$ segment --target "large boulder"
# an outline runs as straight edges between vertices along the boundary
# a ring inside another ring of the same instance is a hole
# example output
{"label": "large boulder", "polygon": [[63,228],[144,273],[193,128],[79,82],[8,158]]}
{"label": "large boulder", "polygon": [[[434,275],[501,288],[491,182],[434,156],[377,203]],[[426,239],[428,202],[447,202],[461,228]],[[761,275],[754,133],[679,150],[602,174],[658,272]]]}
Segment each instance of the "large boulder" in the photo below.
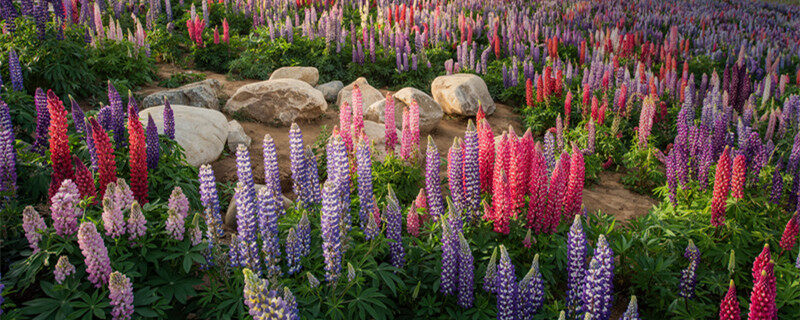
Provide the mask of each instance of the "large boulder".
{"label": "large boulder", "polygon": [[242,144],[249,147],[252,141],[252,139],[246,134],[244,129],[239,122],[235,120],[231,120],[228,124],[228,128],[227,145],[229,151],[235,153],[237,149],[239,144]]}
{"label": "large boulder", "polygon": [[157,92],[149,95],[142,100],[142,108],[148,108],[164,104],[164,98],[172,105],[181,105],[198,107],[219,110],[219,97],[222,87],[219,81],[215,79],[208,79],[201,81],[192,83],[173,89]]}
{"label": "large boulder", "polygon": [[299,119],[304,120],[311,120],[316,119],[323,115],[327,109],[327,104],[321,92],[315,89],[305,82],[294,79],[280,79],[276,80],[269,80],[245,85],[239,88],[227,102],[223,110],[230,115],[240,115],[264,123],[275,123],[283,125],[289,125]]}
{"label": "large boulder", "polygon": [[[170,105],[173,110],[175,127],[175,139],[184,150],[187,162],[191,165],[196,167],[216,160],[223,150],[228,134],[228,122],[225,116],[219,111],[203,108],[179,105]],[[139,112],[140,121],[147,123],[148,115],[152,116],[159,132],[163,135],[164,131],[163,111],[165,106],[158,106],[145,109]]]}
{"label": "large boulder", "polygon": [[283,67],[276,70],[271,74],[269,80],[286,79],[294,79],[302,81],[307,83],[312,87],[316,85],[319,79],[319,73],[316,67],[290,66],[288,67]]}
{"label": "large boulder", "polygon": [[[368,120],[364,120],[364,131],[365,135],[371,139],[373,144],[373,158],[380,161],[384,160],[387,154],[385,146],[385,128],[384,124]],[[398,144],[401,134],[400,130],[395,129],[398,139]],[[395,150],[399,150],[399,143],[395,148]]]}
{"label": "large boulder", "polygon": [[495,105],[493,100],[484,81],[479,76],[472,74],[454,74],[436,77],[431,85],[431,90],[434,100],[441,105],[443,111],[448,114],[453,114],[463,116],[473,116],[477,114],[478,106],[479,101],[482,105],[486,115],[494,113]]}
{"label": "large boulder", "polygon": [[318,85],[314,88],[322,92],[324,96],[326,101],[331,102],[335,102],[337,98],[339,92],[344,86],[341,81],[337,80]]}
{"label": "large boulder", "polygon": [[[420,132],[430,132],[435,128],[441,120],[443,116],[442,108],[430,96],[415,88],[408,87],[400,90],[392,96],[395,103],[395,126],[402,129],[402,112],[404,108],[409,107],[412,101],[417,101],[420,108]],[[382,99],[365,108],[364,114],[366,119],[381,123],[384,121],[386,99]]]}
{"label": "large boulder", "polygon": [[365,108],[380,100],[383,100],[384,98],[380,91],[371,86],[364,77],[359,77],[358,79],[341,89],[338,93],[336,104],[337,106],[341,106],[344,101],[346,101],[352,104],[351,98],[353,86],[357,84],[362,94],[362,107]]}

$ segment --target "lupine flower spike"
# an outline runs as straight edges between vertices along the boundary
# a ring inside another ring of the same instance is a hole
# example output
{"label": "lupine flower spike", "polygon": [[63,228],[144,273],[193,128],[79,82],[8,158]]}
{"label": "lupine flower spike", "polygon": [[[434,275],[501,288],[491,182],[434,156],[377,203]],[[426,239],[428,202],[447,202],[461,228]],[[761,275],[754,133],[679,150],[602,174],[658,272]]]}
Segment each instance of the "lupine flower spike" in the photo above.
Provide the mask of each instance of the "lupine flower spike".
{"label": "lupine flower spike", "polygon": [[531,319],[537,313],[544,303],[544,285],[541,273],[539,269],[539,255],[536,253],[530,269],[524,278],[520,282],[520,289],[519,296],[521,300],[520,303],[520,315],[525,319]]}
{"label": "lupine flower spike", "polygon": [[463,233],[459,233],[458,237],[459,241],[458,258],[459,269],[457,297],[458,295],[458,303],[461,307],[466,308],[472,307],[474,299],[473,293],[474,277],[474,260],[468,241],[464,238]]}
{"label": "lupine flower spike", "polygon": [[125,320],[130,319],[134,311],[133,300],[134,300],[132,284],[129,278],[123,274],[115,271],[109,275],[109,295],[110,303],[113,308],[111,314],[113,320]]}
{"label": "lupine flower spike", "polygon": [[510,320],[517,319],[519,314],[518,309],[519,285],[516,276],[514,266],[505,247],[500,244],[500,261],[497,270],[497,277],[496,281],[497,291],[497,320]]}
{"label": "lupine flower spike", "polygon": [[61,255],[58,260],[54,270],[54,275],[55,279],[58,284],[62,284],[65,279],[70,275],[75,274],[75,267],[70,263],[68,257],[65,255]]}
{"label": "lupine flower spike", "polygon": [[741,320],[740,312],[740,308],[739,303],[737,298],[735,285],[733,280],[730,280],[729,288],[725,296],[722,301],[720,306],[719,319],[722,320]]}

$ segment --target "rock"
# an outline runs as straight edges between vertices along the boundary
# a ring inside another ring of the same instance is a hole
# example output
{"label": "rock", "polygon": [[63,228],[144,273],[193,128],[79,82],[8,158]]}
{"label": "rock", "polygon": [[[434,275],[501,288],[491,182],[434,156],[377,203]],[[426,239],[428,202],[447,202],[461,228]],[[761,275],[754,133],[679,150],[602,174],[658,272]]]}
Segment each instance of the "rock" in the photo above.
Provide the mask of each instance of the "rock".
{"label": "rock", "polygon": [[[224,219],[224,224],[233,230],[236,230],[237,224],[236,219],[237,211],[235,201],[232,200],[229,205],[226,211]],[[284,209],[288,208],[294,205],[293,201],[283,195],[281,195],[283,201],[283,205]],[[254,184],[255,189],[257,194],[260,189],[265,187],[265,185],[258,184]]]}
{"label": "rock", "polygon": [[380,100],[382,100],[385,98],[381,92],[368,84],[367,80],[363,77],[359,77],[358,79],[343,88],[339,91],[337,96],[336,105],[339,106],[345,101],[352,103],[351,101],[352,89],[355,84],[359,85],[362,95],[362,106],[365,108]]}
{"label": "rock", "polygon": [[316,85],[319,79],[319,74],[318,69],[314,67],[292,66],[279,68],[271,73],[269,80],[286,79],[294,79],[302,81],[307,83],[312,87]]}
{"label": "rock", "polygon": [[484,81],[479,76],[471,74],[455,74],[436,77],[431,85],[431,91],[434,99],[442,108],[445,113],[466,116],[473,116],[477,114],[479,100],[487,115],[492,114],[496,108],[493,100]]}
{"label": "rock", "polygon": [[327,109],[327,104],[321,92],[316,90],[307,83],[296,79],[279,79],[277,80],[269,80],[245,85],[239,88],[227,102],[224,108],[225,112],[232,116],[239,115],[264,123],[276,123],[284,125],[289,125],[299,119],[306,120],[316,119],[323,115]]}
{"label": "rock", "polygon": [[235,152],[239,144],[243,144],[248,147],[250,146],[252,139],[245,133],[244,129],[238,121],[233,120],[228,123],[228,129],[227,144],[229,152]]}
{"label": "rock", "polygon": [[[229,126],[226,118],[220,111],[197,107],[178,105],[170,105],[173,110],[175,126],[175,139],[184,150],[187,162],[191,165],[197,167],[201,165],[215,161],[219,156],[225,146]],[[148,115],[152,116],[159,132],[163,134],[164,127],[163,116],[163,105],[145,109],[139,112],[140,121],[147,123]]]}
{"label": "rock", "polygon": [[168,99],[171,105],[182,105],[219,110],[219,97],[222,87],[219,81],[215,79],[208,79],[201,81],[192,83],[173,89],[157,92],[145,97],[142,101],[142,108],[144,109],[164,104],[164,98]]}
{"label": "rock", "polygon": [[[364,120],[364,133],[372,140],[373,146],[373,159],[376,159],[380,161],[384,160],[387,154],[385,147],[385,128],[384,124],[368,120]],[[395,129],[397,134],[398,140],[398,144],[395,148],[395,150],[399,150],[399,139],[401,135],[400,130]]]}
{"label": "rock", "polygon": [[336,101],[338,93],[343,87],[343,83],[337,80],[318,85],[314,88],[322,92],[324,96],[326,101],[331,102]]}
{"label": "rock", "polygon": [[[435,128],[441,120],[443,116],[443,112],[440,106],[429,96],[423,92],[414,88],[408,87],[400,90],[393,95],[395,103],[395,126],[400,129],[402,128],[402,113],[403,109],[409,106],[412,100],[416,100],[420,108],[420,132],[429,132]],[[383,123],[385,115],[384,115],[386,99],[383,99],[374,103],[365,109],[364,114],[366,119],[381,123]]]}

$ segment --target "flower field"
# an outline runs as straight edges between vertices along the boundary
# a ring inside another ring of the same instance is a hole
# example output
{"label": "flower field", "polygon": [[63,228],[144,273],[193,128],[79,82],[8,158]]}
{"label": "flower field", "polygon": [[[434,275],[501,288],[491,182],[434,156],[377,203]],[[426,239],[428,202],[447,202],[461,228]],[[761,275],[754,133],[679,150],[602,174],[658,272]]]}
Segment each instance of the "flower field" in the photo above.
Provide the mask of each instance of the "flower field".
{"label": "flower field", "polygon": [[[301,0],[0,0],[0,319],[532,319],[599,320],[616,319],[800,319],[800,13],[800,6],[789,1],[719,0],[707,1]],[[610,181],[625,190],[618,200],[606,187]],[[623,214],[626,201],[649,209]]]}

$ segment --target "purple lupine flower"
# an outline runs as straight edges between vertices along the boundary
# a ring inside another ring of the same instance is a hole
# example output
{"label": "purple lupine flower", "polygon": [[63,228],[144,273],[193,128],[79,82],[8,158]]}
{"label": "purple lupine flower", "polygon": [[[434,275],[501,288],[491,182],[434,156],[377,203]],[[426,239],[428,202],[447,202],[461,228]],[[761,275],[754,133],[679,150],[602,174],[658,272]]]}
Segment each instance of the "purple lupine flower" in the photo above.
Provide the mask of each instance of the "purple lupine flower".
{"label": "purple lupine flower", "polygon": [[125,121],[126,110],[123,105],[122,98],[109,79],[107,87],[108,87],[108,98],[112,113],[111,114],[110,124],[114,134],[114,139],[117,148],[125,147],[126,139],[124,139],[125,129],[124,121]]}
{"label": "purple lupine flower", "polygon": [[210,165],[206,164],[201,166],[199,169],[199,179],[200,185],[199,189],[201,202],[205,209],[205,216],[209,239],[213,239],[215,235],[221,238],[224,234],[222,227],[222,219],[220,215],[219,201],[216,186],[214,174]]}
{"label": "purple lupine flower", "polygon": [[497,288],[496,287],[497,258],[497,251],[498,253],[497,247],[495,247],[492,254],[490,259],[487,265],[482,287],[483,287],[484,291],[491,293],[495,293]]}
{"label": "purple lupine flower", "polygon": [[43,155],[48,146],[48,140],[50,119],[50,115],[47,106],[47,99],[45,93],[41,88],[37,88],[34,97],[34,101],[37,114],[37,121],[35,142],[32,148],[36,152]]}
{"label": "purple lupine flower", "polygon": [[77,185],[70,179],[64,179],[58,190],[51,199],[50,211],[53,222],[53,226],[57,235],[65,236],[75,234],[78,230],[78,217],[82,214],[78,206],[80,199],[80,195]]}
{"label": "purple lupine flower", "polygon": [[695,288],[697,283],[696,272],[699,265],[700,254],[699,250],[690,239],[689,244],[685,250],[684,256],[689,260],[689,264],[686,269],[682,270],[681,274],[680,289],[679,295],[684,298],[691,299],[695,296]]}
{"label": "purple lupine flower", "polygon": [[147,227],[146,226],[147,221],[138,202],[134,202],[130,207],[129,216],[127,223],[126,229],[129,236],[129,240],[133,241],[142,237],[146,234]]}
{"label": "purple lupine flower", "polygon": [[450,223],[449,219],[442,218],[442,234],[441,241],[442,257],[441,261],[442,265],[442,269],[440,277],[440,289],[443,294],[447,295],[454,294],[456,290],[458,271],[458,235]]}
{"label": "purple lupine flower", "polygon": [[43,219],[35,209],[31,206],[27,206],[23,211],[23,228],[30,247],[33,251],[33,254],[38,253],[40,249],[38,245],[40,240],[42,239],[42,234],[47,228],[47,227]]}
{"label": "purple lupine flower", "polygon": [[0,130],[13,130],[13,125],[11,120],[10,111],[8,106],[5,102],[0,99]]}
{"label": "purple lupine flower", "polygon": [[514,266],[505,247],[506,246],[500,245],[500,261],[497,270],[497,277],[496,281],[497,291],[497,320],[514,320],[518,318],[518,309],[519,287]]}
{"label": "purple lupine flower", "polygon": [[75,274],[75,267],[70,263],[68,258],[65,254],[59,257],[54,270],[54,275],[55,279],[58,284],[62,284],[65,279],[70,275]]}
{"label": "purple lupine flower", "polygon": [[459,241],[458,260],[458,290],[457,294],[459,307],[467,308],[471,308],[473,304],[474,298],[473,288],[474,282],[474,259],[468,242],[463,235],[463,233],[459,233],[458,237]]}
{"label": "purple lupine flower", "polygon": [[97,168],[98,164],[98,158],[93,136],[93,130],[91,125],[86,125],[86,138],[85,142],[89,153],[90,159],[90,166],[93,170]]}
{"label": "purple lupine flower", "polygon": [[341,204],[338,198],[338,187],[329,179],[325,184],[322,191],[323,197],[321,215],[321,225],[323,244],[322,242],[323,253],[325,262],[326,280],[331,283],[336,283],[341,271],[341,265],[342,255],[340,227],[339,223],[341,208]]}
{"label": "purple lupine flower", "polygon": [[[360,139],[357,144],[356,155],[357,170],[358,194],[360,202],[359,217],[362,230],[366,230],[366,225],[368,222],[368,216],[373,213],[375,206],[373,200],[372,165],[371,152],[370,147],[364,139]],[[372,239],[374,235],[367,234],[368,240]]]}
{"label": "purple lupine flower", "polygon": [[19,59],[16,51],[12,48],[9,52],[9,65],[8,67],[12,84],[13,91],[23,92],[24,90],[23,81]]}
{"label": "purple lupine flower", "polygon": [[237,231],[240,241],[238,250],[239,252],[239,265],[250,268],[259,273],[261,272],[261,267],[259,259],[259,250],[257,241],[256,208],[256,197],[253,183],[249,153],[244,145],[240,144],[237,150],[237,171],[238,181],[235,194],[237,213]]}
{"label": "purple lupine flower", "polygon": [[638,305],[636,296],[634,295],[633,297],[632,295],[628,306],[621,319],[619,320],[641,320],[641,319],[638,312]]}
{"label": "purple lupine flower", "polygon": [[391,256],[391,264],[398,269],[402,269],[405,263],[405,251],[402,242],[402,215],[397,198],[396,197],[391,184],[388,185],[387,203],[383,215],[386,222],[386,237],[389,241],[390,252]]}
{"label": "purple lupine flower", "polygon": [[555,165],[555,139],[553,135],[548,131],[544,137],[544,154],[547,166],[549,172],[552,173]]}
{"label": "purple lupine flower", "polygon": [[165,98],[164,103],[163,116],[164,128],[164,132],[170,139],[175,140],[175,128],[174,113],[170,105],[169,101]]}
{"label": "purple lupine flower", "polygon": [[297,235],[301,245],[301,256],[305,256],[309,254],[310,250],[310,222],[309,222],[307,213],[304,209],[301,216],[301,218],[296,226],[297,230]]}
{"label": "purple lupine flower", "polygon": [[[305,167],[306,171],[305,175],[307,179],[307,183],[310,196],[312,203],[321,203],[321,194],[318,170],[317,163],[317,159],[310,146],[306,146],[304,155],[305,159],[306,166]],[[349,198],[349,191],[348,196]]]}
{"label": "purple lupine flower", "polygon": [[110,304],[113,308],[111,313],[114,320],[125,320],[130,319],[134,311],[133,300],[134,300],[132,284],[129,278],[120,272],[115,271],[109,275],[109,285],[108,283]]}
{"label": "purple lupine flower", "polygon": [[171,238],[178,241],[182,241],[184,237],[185,229],[185,221],[180,213],[179,213],[173,209],[169,209],[167,212],[168,216],[165,225],[167,231]]}
{"label": "purple lupine flower", "polygon": [[444,206],[439,179],[439,175],[440,159],[438,150],[431,136],[429,134],[428,139],[426,157],[426,177],[425,182],[427,199],[431,215],[436,219],[443,215],[444,211]]}
{"label": "purple lupine flower", "polygon": [[602,234],[598,237],[597,248],[586,272],[582,297],[583,305],[583,311],[591,315],[591,319],[605,320],[609,319],[613,302],[613,258],[614,260],[613,252],[605,238]]}
{"label": "purple lupine flower", "polygon": [[103,106],[98,112],[96,116],[101,126],[105,130],[113,130],[113,109],[109,106]]}
{"label": "purple lupine flower", "polygon": [[782,195],[783,189],[783,178],[781,173],[783,165],[783,162],[779,159],[776,163],[771,182],[770,202],[774,204],[779,204]]}
{"label": "purple lupine flower", "polygon": [[315,288],[319,286],[320,282],[311,272],[308,272],[306,273],[309,284],[309,285],[311,288]]}
{"label": "purple lupine flower", "polygon": [[148,123],[146,129],[146,156],[148,169],[153,170],[157,168],[160,155],[160,149],[158,133],[157,128],[151,114],[148,114]]}
{"label": "purple lupine flower", "polygon": [[351,221],[349,210],[350,202],[350,185],[349,168],[346,147],[340,134],[335,134],[330,138],[326,148],[328,156],[327,163],[328,181],[333,182],[336,187],[336,198],[339,202],[339,220],[341,237],[344,238],[346,234],[350,229]]}
{"label": "purple lupine flower", "polygon": [[[49,10],[47,2],[35,4],[33,8],[34,21],[36,26],[38,37],[41,41],[45,38],[46,24],[49,19]],[[6,19],[7,24],[9,31],[13,31],[15,28],[13,23],[13,19]]]}
{"label": "purple lupine flower", "polygon": [[267,280],[261,279],[250,269],[246,268],[243,270],[244,278],[244,287],[243,291],[245,304],[248,306],[249,314],[256,320],[281,319],[279,320],[287,319],[287,306],[283,298],[274,290],[270,290]]}
{"label": "purple lupine flower", "polygon": [[[4,193],[15,194],[17,187],[16,182],[17,178],[16,169],[16,153],[14,149],[14,137],[13,130],[5,128],[5,124],[0,124],[0,192]],[[5,205],[0,204],[0,209]]]}
{"label": "purple lupine flower", "polygon": [[73,123],[77,132],[80,134],[86,133],[86,122],[84,112],[74,99],[69,94],[69,99],[71,103],[71,110],[73,119]]}
{"label": "purple lupine flower", "polygon": [[264,135],[263,148],[263,156],[265,180],[265,186],[271,188],[276,195],[281,195],[280,176],[278,165],[276,147],[273,138],[268,134]]}
{"label": "purple lupine flower", "polygon": [[287,235],[285,247],[286,257],[288,268],[288,274],[292,275],[300,271],[302,267],[300,262],[301,258],[302,245],[296,233],[294,228],[290,228]]}
{"label": "purple lupine flower", "polygon": [[465,218],[468,223],[473,218],[477,218],[480,207],[480,184],[479,161],[478,152],[479,154],[479,144],[477,131],[471,120],[468,123],[464,138],[463,165],[463,175],[464,197],[466,208],[466,214]]}
{"label": "purple lupine flower", "polygon": [[281,273],[279,264],[280,256],[278,225],[278,208],[276,204],[279,200],[271,188],[261,188],[258,193],[259,208],[258,217],[258,222],[260,237],[262,241],[262,251],[266,267],[265,273],[269,277],[278,277]]}
{"label": "purple lupine flower", "polygon": [[676,198],[677,195],[678,179],[677,167],[680,165],[679,162],[680,161],[678,153],[680,148],[676,145],[669,153],[666,160],[665,167],[665,172],[669,193],[668,195],[671,203],[674,205],[677,205]]}
{"label": "purple lupine flower", "polygon": [[586,273],[586,267],[585,263],[586,257],[586,237],[580,219],[582,215],[576,215],[567,237],[568,252],[567,257],[567,299],[566,303],[567,311],[572,320],[582,313],[582,302],[581,297],[583,289],[584,278]]}
{"label": "purple lupine flower", "polygon": [[298,307],[296,299],[291,292],[288,287],[284,287],[283,295],[283,299],[285,304],[285,316],[284,314],[286,320],[299,320],[299,314]]}
{"label": "purple lupine flower", "polygon": [[184,219],[188,217],[189,207],[189,203],[188,199],[183,192],[181,186],[176,186],[172,191],[170,196],[168,200],[168,209],[174,210],[177,213]]}
{"label": "purple lupine flower", "polygon": [[239,250],[241,243],[238,236],[234,233],[235,234],[231,234],[231,238],[229,244],[229,249],[228,253],[229,257],[229,262],[231,267],[236,267],[241,266],[241,262],[243,257],[239,252]]}
{"label": "purple lupine flower", "polygon": [[595,122],[591,118],[587,126],[587,147],[586,151],[587,151],[586,155],[590,155],[595,153],[596,132]]}
{"label": "purple lupine flower", "polygon": [[110,191],[116,186],[112,183],[110,183],[107,188],[102,204],[103,208],[102,217],[104,227],[106,235],[113,237],[115,239],[124,234],[126,229],[125,224],[122,204],[114,200],[114,192]]}
{"label": "purple lupine flower", "polygon": [[90,221],[85,221],[80,225],[78,233],[78,243],[83,255],[89,280],[98,288],[108,282],[108,276],[111,272],[110,259],[109,260],[107,249],[100,234],[98,233],[95,225]]}
{"label": "purple lupine flower", "polygon": [[289,134],[291,170],[293,183],[293,192],[297,198],[298,202],[302,202],[306,206],[310,204],[311,199],[309,197],[307,190],[307,178],[305,175],[306,170],[305,167],[306,163],[303,145],[303,138],[302,133],[299,127],[295,122],[291,126]]}
{"label": "purple lupine flower", "polygon": [[544,285],[541,273],[539,269],[539,255],[536,253],[530,269],[524,278],[520,282],[519,287],[519,295],[520,301],[519,312],[523,319],[532,319],[544,303]]}
{"label": "purple lupine flower", "polygon": [[455,209],[462,213],[465,208],[463,177],[463,153],[461,148],[461,144],[457,136],[455,137],[452,145],[448,152],[447,167],[447,172],[449,188],[450,190],[452,199],[455,205]]}

